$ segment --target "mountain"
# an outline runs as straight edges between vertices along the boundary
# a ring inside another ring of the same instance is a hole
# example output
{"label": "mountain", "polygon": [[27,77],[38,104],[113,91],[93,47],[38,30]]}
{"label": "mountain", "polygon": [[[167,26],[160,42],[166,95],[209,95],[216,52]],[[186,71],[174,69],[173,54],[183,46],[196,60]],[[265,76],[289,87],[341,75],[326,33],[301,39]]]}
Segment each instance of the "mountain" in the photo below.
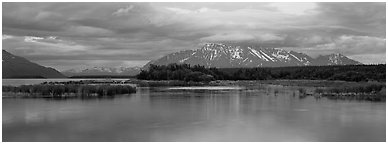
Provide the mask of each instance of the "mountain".
{"label": "mountain", "polygon": [[194,50],[189,50],[173,53],[165,56],[157,60],[150,61],[143,67],[147,69],[150,64],[161,65],[166,65],[172,63],[185,63],[193,65],[203,65],[207,67],[227,68],[248,67],[273,67],[296,66],[321,65],[340,65],[361,64],[342,55],[337,54],[319,57],[315,59],[305,54],[292,51],[288,51],[278,48],[265,48],[256,46],[223,44],[221,43],[216,44],[214,43],[207,43],[202,48]]}
{"label": "mountain", "polygon": [[65,78],[65,76],[53,68],[41,66],[41,65],[34,63],[22,57],[18,56],[16,56],[4,50],[2,52],[2,77],[5,78]]}
{"label": "mountain", "polygon": [[99,76],[103,75],[118,76],[129,76],[138,75],[136,74],[140,73],[140,67],[128,67],[130,68],[122,67],[115,68],[113,67],[92,67],[94,68],[78,69],[72,69],[64,71],[61,72],[67,76]]}
{"label": "mountain", "polygon": [[353,64],[351,65],[356,65],[363,64],[359,62],[354,60],[350,59],[343,55],[338,53],[334,54],[326,55],[322,56],[322,55],[313,60],[314,65],[348,65]]}

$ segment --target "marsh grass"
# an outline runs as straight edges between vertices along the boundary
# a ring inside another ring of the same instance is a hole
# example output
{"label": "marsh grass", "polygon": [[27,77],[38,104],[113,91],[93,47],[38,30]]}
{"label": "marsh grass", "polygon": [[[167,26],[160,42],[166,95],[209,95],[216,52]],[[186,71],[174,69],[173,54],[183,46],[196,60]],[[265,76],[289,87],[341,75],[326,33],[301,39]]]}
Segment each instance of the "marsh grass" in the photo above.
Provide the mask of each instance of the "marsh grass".
{"label": "marsh grass", "polygon": [[35,85],[31,85],[11,86],[2,86],[3,90],[2,91],[8,94],[14,94],[15,96],[34,97],[73,97],[71,96],[80,97],[103,96],[112,96],[118,94],[127,94],[136,92],[136,88],[128,85],[98,85],[76,84],[64,84],[60,85],[40,84]]}
{"label": "marsh grass", "polygon": [[306,95],[306,89],[304,88],[298,88],[299,94],[304,95]]}
{"label": "marsh grass", "polygon": [[321,88],[317,88],[314,92],[328,98],[333,99],[351,99],[358,100],[379,101],[385,101],[386,94],[385,93],[385,84],[381,83],[357,83],[359,84],[347,85],[340,86],[336,87]]}

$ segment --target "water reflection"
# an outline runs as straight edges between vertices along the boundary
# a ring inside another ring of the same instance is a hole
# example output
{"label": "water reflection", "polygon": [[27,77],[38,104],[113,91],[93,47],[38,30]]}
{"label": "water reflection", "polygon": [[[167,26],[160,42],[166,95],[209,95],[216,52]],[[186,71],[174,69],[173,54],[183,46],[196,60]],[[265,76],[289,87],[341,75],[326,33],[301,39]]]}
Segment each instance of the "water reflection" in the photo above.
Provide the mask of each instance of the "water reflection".
{"label": "water reflection", "polygon": [[167,90],[160,88],[153,89],[145,88],[140,89],[134,94],[118,96],[110,99],[90,99],[86,100],[74,99],[59,100],[45,99],[3,99],[3,141],[385,141],[385,103],[375,103],[355,101],[335,101],[324,99],[317,100],[312,96],[300,97],[297,88],[277,86],[261,86],[254,89],[213,91]]}

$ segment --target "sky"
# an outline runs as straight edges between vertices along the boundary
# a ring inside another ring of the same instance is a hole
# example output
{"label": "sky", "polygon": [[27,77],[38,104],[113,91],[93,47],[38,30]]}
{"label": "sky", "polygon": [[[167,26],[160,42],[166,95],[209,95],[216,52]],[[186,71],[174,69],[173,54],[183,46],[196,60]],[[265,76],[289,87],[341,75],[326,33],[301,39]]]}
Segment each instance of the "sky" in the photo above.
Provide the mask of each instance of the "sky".
{"label": "sky", "polygon": [[82,68],[98,66],[107,67],[125,67],[142,66],[151,60],[157,59],[167,54],[184,50],[200,48],[204,43],[238,42],[245,43],[252,43],[262,46],[276,47],[305,53],[313,57],[334,53],[341,53],[353,59],[367,64],[376,63],[386,63],[386,3],[309,3],[303,2],[295,3],[266,3],[262,2],[250,3],[170,3],[164,2],[158,3],[51,3],[2,3],[2,48],[12,53],[26,58],[41,65],[53,67],[61,71],[73,68]]}

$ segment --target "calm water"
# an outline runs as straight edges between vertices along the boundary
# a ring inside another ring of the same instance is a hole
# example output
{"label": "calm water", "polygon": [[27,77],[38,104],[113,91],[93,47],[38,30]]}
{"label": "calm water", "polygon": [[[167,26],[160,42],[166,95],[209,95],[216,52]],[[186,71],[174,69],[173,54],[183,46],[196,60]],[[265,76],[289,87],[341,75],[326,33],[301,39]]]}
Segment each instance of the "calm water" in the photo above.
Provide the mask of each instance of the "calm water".
{"label": "calm water", "polygon": [[297,88],[277,86],[261,86],[254,90],[213,90],[209,91],[199,90],[183,90],[166,88],[154,89],[141,88],[136,94],[122,95],[109,99],[68,99],[64,100],[42,99],[23,99],[3,98],[2,130],[3,141],[385,141],[385,111],[385,103],[380,103],[319,99],[312,97],[299,97]]}

